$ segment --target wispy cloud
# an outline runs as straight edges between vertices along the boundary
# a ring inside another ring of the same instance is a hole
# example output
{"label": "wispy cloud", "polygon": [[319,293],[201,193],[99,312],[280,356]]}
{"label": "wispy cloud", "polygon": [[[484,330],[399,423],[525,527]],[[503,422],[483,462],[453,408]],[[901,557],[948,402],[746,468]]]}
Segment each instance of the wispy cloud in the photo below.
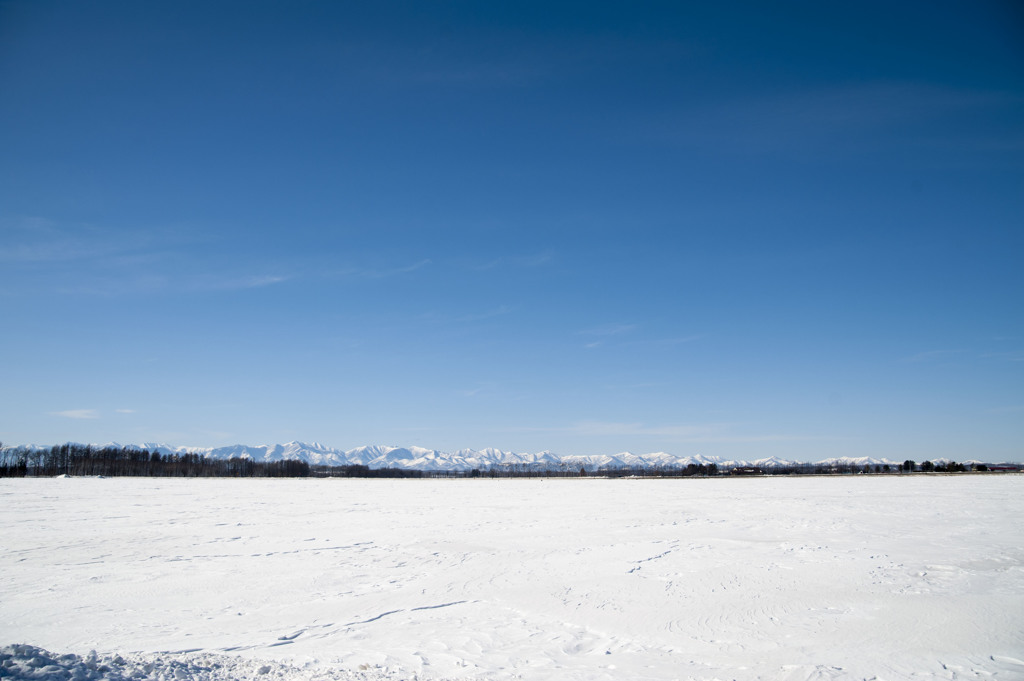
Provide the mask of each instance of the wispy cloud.
{"label": "wispy cloud", "polygon": [[458,391],[461,396],[468,397],[475,397],[483,393],[485,394],[495,390],[496,384],[492,382],[488,382],[486,383],[482,383],[473,388],[465,389]]}
{"label": "wispy cloud", "polygon": [[132,409],[115,409],[116,414],[117,413],[124,414],[131,414],[136,413],[136,410]]}
{"label": "wispy cloud", "polygon": [[506,315],[512,311],[511,307],[507,305],[500,305],[498,307],[478,313],[468,314],[457,318],[456,321],[461,322],[471,322],[480,321]]}
{"label": "wispy cloud", "polygon": [[189,287],[196,291],[219,290],[240,290],[264,287],[286,282],[292,277],[281,275],[267,275],[220,276],[197,277],[191,280]]}
{"label": "wispy cloud", "polygon": [[470,42],[434,41],[390,44],[385,48],[375,42],[347,41],[336,56],[339,62],[348,64],[347,72],[352,77],[394,87],[425,86],[432,88],[443,87],[497,88],[520,87],[540,79],[549,80],[557,66],[552,60],[551,50],[539,50],[517,41],[513,43],[500,32],[485,32]]}
{"label": "wispy cloud", "polygon": [[933,362],[951,358],[965,353],[965,350],[931,350],[917,353],[903,359],[909,362]]}
{"label": "wispy cloud", "polygon": [[633,346],[670,346],[686,344],[696,341],[704,337],[704,334],[695,334],[691,335],[651,339],[635,340],[631,341],[627,344]]}
{"label": "wispy cloud", "polygon": [[940,349],[920,352],[905,358],[904,361],[911,362],[936,362],[958,358],[969,358],[989,360],[1001,362],[1024,362],[1024,351],[1018,350],[991,352],[976,354],[972,351],[963,349],[951,350]]}
{"label": "wispy cloud", "polygon": [[383,279],[410,273],[424,268],[432,264],[432,259],[423,259],[407,265],[390,267],[386,266],[377,267],[355,266],[338,269],[334,270],[331,274],[336,277],[350,277],[376,279]]}
{"label": "wispy cloud", "polygon": [[432,264],[431,259],[423,259],[408,266],[380,270],[372,272],[367,275],[376,278],[389,277],[413,272],[424,268]]}
{"label": "wispy cloud", "polygon": [[501,256],[485,262],[472,265],[470,267],[475,270],[482,271],[505,267],[518,268],[535,268],[543,266],[550,263],[554,260],[554,254],[550,251],[543,251],[535,254],[519,255],[509,255]]}
{"label": "wispy cloud", "polygon": [[1024,351],[1010,351],[1006,352],[1001,352],[987,353],[980,355],[981,358],[1012,362],[1024,362]]}
{"label": "wispy cloud", "polygon": [[495,318],[507,315],[513,312],[515,308],[509,305],[502,304],[492,308],[460,314],[455,314],[433,310],[417,315],[416,319],[422,322],[437,325],[466,324]]}
{"label": "wispy cloud", "polygon": [[94,409],[75,409],[66,411],[49,412],[53,415],[74,419],[95,419],[99,418],[99,412]]}
{"label": "wispy cloud", "polygon": [[608,338],[619,336],[632,332],[637,328],[635,324],[612,323],[579,331],[580,335],[596,337],[596,339],[585,343],[583,347],[588,349],[592,349],[604,346]]}
{"label": "wispy cloud", "polygon": [[22,275],[12,280],[26,291],[82,296],[116,296],[178,292],[188,293],[239,290],[264,287],[286,281],[292,277],[276,263],[245,262],[234,258],[228,263],[205,247],[197,251],[197,246],[209,245],[214,238],[185,227],[174,229],[151,227],[132,229],[112,229],[91,225],[60,225],[41,218],[6,219],[0,223],[0,264],[19,269]]}
{"label": "wispy cloud", "polygon": [[[1011,93],[960,90],[906,82],[874,82],[844,85],[763,96],[753,95],[699,109],[678,112],[671,120],[650,124],[661,142],[669,141],[688,146],[712,147],[718,152],[763,153],[782,151],[814,154],[833,153],[838,150],[860,153],[876,150],[880,139],[887,145],[937,144],[939,139],[924,137],[922,123],[957,119],[965,114],[983,117],[994,111],[1007,110],[1020,105],[1021,96]],[[963,125],[956,127],[956,135],[943,135],[942,144],[953,150],[974,145],[980,151],[1019,149],[1019,132],[1008,133],[1011,139],[969,140],[963,136]],[[872,139],[876,142],[865,146],[864,139]]]}
{"label": "wispy cloud", "polygon": [[285,255],[256,257],[239,252],[223,236],[213,236],[188,228],[140,227],[136,229],[115,229],[86,225],[60,225],[48,220],[33,217],[0,220],[0,265],[17,269],[20,275],[3,281],[4,294],[48,294],[103,297],[242,291],[260,289],[299,280],[362,279],[384,279],[407,275],[428,267],[433,262],[427,258],[397,264],[386,260],[366,263],[352,262],[339,268],[327,265],[326,254]]}
{"label": "wispy cloud", "polygon": [[585,335],[600,336],[615,336],[631,332],[638,327],[634,324],[613,323],[582,330],[578,333]]}
{"label": "wispy cloud", "polygon": [[65,225],[39,217],[24,217],[3,220],[0,224],[0,262],[36,265],[48,263],[97,261],[105,265],[150,265],[166,249],[179,245],[206,242],[208,238],[196,234],[193,230],[177,227],[173,229],[156,227],[128,230],[116,230],[88,224]]}
{"label": "wispy cloud", "polygon": [[132,275],[128,273],[122,276],[116,277],[102,275],[90,277],[83,275],[70,282],[57,286],[53,290],[59,294],[84,296],[113,297],[144,294],[177,293],[195,294],[222,291],[239,291],[266,287],[288,281],[293,277],[279,274],[261,274],[253,275],[228,273],[220,274],[203,274],[191,275],[179,273],[173,276],[168,274],[150,273]]}
{"label": "wispy cloud", "polygon": [[51,222],[38,218],[27,218],[22,220],[6,220],[2,226],[5,236],[0,241],[0,262],[10,264],[41,265],[51,263],[63,263],[111,256],[126,251],[126,246],[96,228],[83,227],[73,232],[60,229]]}

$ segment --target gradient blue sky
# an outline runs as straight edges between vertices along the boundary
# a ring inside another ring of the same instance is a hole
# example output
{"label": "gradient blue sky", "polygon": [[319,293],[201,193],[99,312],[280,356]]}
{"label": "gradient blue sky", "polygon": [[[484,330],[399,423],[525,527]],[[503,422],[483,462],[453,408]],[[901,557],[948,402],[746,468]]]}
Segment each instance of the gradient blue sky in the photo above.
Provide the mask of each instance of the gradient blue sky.
{"label": "gradient blue sky", "polygon": [[0,435],[5,444],[118,441],[210,446],[316,440],[340,448],[376,444],[600,454],[624,451],[815,460],[830,456],[1024,460],[1024,10],[1018,2],[590,3],[4,2],[0,2]]}

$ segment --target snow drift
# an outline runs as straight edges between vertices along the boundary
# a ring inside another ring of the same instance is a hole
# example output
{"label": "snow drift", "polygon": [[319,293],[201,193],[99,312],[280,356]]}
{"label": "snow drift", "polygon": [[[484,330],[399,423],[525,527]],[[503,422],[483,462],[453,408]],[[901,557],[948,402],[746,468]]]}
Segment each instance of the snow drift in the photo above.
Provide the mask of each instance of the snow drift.
{"label": "snow drift", "polygon": [[[29,644],[52,652],[9,652],[4,674],[22,679],[54,665],[52,679],[103,673],[105,678],[249,679],[265,666],[274,679],[364,678],[610,681],[682,679],[760,681],[819,679],[1024,679],[1024,586],[1024,476],[952,476],[638,480],[576,479],[434,480],[0,479],[4,519],[0,557],[0,642]],[[86,664],[95,649],[100,660],[124,660],[101,673]]]}

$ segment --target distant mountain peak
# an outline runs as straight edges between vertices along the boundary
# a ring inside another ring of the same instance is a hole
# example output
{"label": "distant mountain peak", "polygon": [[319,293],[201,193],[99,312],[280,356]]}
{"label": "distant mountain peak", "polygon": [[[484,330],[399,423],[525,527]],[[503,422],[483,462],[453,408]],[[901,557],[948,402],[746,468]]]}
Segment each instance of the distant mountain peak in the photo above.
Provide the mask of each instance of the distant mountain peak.
{"label": "distant mountain peak", "polygon": [[[613,455],[557,455],[547,450],[536,453],[506,451],[497,448],[465,449],[449,452],[415,446],[366,445],[347,450],[333,448],[320,443],[294,440],[283,444],[255,445],[238,444],[219,447],[184,447],[153,443],[123,446],[167,454],[198,454],[217,459],[244,458],[262,462],[286,460],[301,460],[313,465],[343,466],[360,465],[372,468],[396,468],[408,470],[436,471],[449,470],[455,471],[484,470],[494,467],[556,468],[595,471],[602,469],[631,468],[684,468],[690,465],[715,465],[722,469],[740,466],[771,468],[795,465],[801,463],[772,456],[750,461],[730,460],[698,454],[682,457],[661,451],[643,454],[626,451]],[[833,466],[900,465],[896,462],[868,457],[840,457],[822,460],[819,464]],[[123,447],[115,442],[97,446]],[[49,449],[33,445],[32,449]],[[935,463],[945,461],[936,458]]]}

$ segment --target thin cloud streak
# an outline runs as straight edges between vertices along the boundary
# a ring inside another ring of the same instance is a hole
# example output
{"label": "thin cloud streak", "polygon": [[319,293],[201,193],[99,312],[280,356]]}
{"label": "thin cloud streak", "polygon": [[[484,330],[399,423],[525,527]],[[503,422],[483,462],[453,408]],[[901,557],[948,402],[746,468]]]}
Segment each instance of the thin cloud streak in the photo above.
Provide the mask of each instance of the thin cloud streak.
{"label": "thin cloud streak", "polygon": [[406,266],[386,268],[351,267],[336,270],[331,274],[336,277],[346,277],[376,279],[383,279],[410,273],[424,268],[432,264],[432,259],[423,259]]}
{"label": "thin cloud streak", "polygon": [[513,312],[515,308],[509,305],[503,304],[494,308],[488,309],[478,312],[470,312],[460,315],[446,314],[435,311],[430,311],[417,315],[416,319],[422,322],[437,325],[464,324],[487,320],[505,316]]}
{"label": "thin cloud streak", "polygon": [[181,276],[175,277],[158,274],[148,274],[140,276],[128,276],[121,278],[111,278],[107,277],[78,280],[73,286],[65,285],[52,289],[56,293],[62,295],[79,295],[103,297],[110,297],[146,294],[177,293],[195,294],[222,291],[237,291],[267,287],[288,281],[293,277],[281,275],[219,275]]}
{"label": "thin cloud streak", "polygon": [[964,350],[932,350],[918,353],[905,358],[906,362],[927,362],[940,360],[952,357],[968,352]]}
{"label": "thin cloud streak", "polygon": [[512,256],[502,256],[481,264],[471,265],[470,268],[478,271],[485,271],[502,267],[527,268],[534,268],[543,266],[553,261],[555,255],[550,251],[545,251],[532,255]]}
{"label": "thin cloud streak", "polygon": [[75,419],[95,419],[99,418],[99,412],[94,409],[74,409],[49,413],[52,415]]}
{"label": "thin cloud streak", "polygon": [[1012,351],[1006,352],[988,353],[980,355],[981,358],[1012,362],[1024,362],[1024,351]]}
{"label": "thin cloud streak", "polygon": [[[814,89],[768,96],[753,96],[677,113],[671,121],[653,124],[646,129],[663,130],[655,135],[659,141],[744,154],[803,151],[816,155],[841,150],[852,153],[871,151],[859,141],[866,136],[885,136],[892,144],[915,145],[914,128],[921,122],[955,117],[967,112],[979,113],[1019,105],[1021,97],[1013,93],[980,91],[935,87],[912,82],[879,82]],[[977,150],[1013,151],[1016,146],[983,141]],[[957,138],[946,138],[942,141],[953,149],[973,143]],[[935,143],[935,137],[929,137],[926,142]]]}
{"label": "thin cloud streak", "polygon": [[0,241],[0,262],[28,264],[67,262],[90,262],[121,265],[133,262],[140,263],[158,258],[169,248],[207,242],[208,238],[195,235],[192,230],[181,228],[174,229],[154,227],[132,230],[118,230],[88,225],[61,225],[41,217],[20,218],[0,221],[0,232],[5,238]]}
{"label": "thin cloud streak", "polygon": [[702,339],[705,334],[694,334],[694,335],[656,339],[630,341],[622,344],[631,346],[646,345],[652,346],[657,345],[665,346],[680,345],[690,343]]}
{"label": "thin cloud streak", "polygon": [[235,278],[213,278],[206,280],[194,280],[192,289],[198,291],[221,290],[239,290],[265,287],[287,281],[292,277],[277,275],[254,275]]}
{"label": "thin cloud streak", "polygon": [[212,237],[196,234],[191,229],[143,228],[132,230],[120,230],[88,225],[58,225],[46,219],[35,217],[0,221],[0,262],[24,270],[11,287],[9,295],[47,293],[51,294],[108,297],[173,292],[188,293],[259,288],[288,281],[293,276],[279,271],[280,265],[266,266],[258,262],[223,262],[213,256],[200,257],[188,256],[181,248],[210,243]]}
{"label": "thin cloud streak", "polygon": [[607,336],[615,336],[627,333],[636,329],[638,325],[632,324],[611,323],[601,326],[583,330],[579,332],[582,335]]}
{"label": "thin cloud streak", "polygon": [[470,322],[481,321],[509,314],[513,309],[507,305],[501,305],[491,310],[475,314],[471,314],[465,315],[456,319],[457,322]]}
{"label": "thin cloud streak", "polygon": [[[639,327],[634,324],[610,324],[580,331],[579,335],[597,336],[597,339],[584,343],[583,348],[590,349],[603,347],[609,344],[611,338],[630,334]],[[703,338],[705,334],[692,334],[692,335],[663,338],[641,339],[622,339],[615,341],[614,345],[621,347],[654,346],[670,346],[687,344]]]}

